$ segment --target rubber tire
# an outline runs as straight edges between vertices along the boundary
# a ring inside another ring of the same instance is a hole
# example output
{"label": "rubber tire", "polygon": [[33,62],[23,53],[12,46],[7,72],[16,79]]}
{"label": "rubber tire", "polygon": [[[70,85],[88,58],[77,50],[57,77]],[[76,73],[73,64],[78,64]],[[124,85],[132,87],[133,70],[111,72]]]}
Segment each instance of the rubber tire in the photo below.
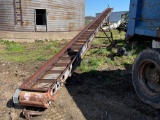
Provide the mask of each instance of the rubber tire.
{"label": "rubber tire", "polygon": [[134,62],[133,68],[132,71],[132,81],[136,92],[140,99],[144,102],[148,104],[157,109],[160,109],[160,93],[155,94],[157,95],[152,96],[148,94],[147,93],[147,92],[143,90],[141,85],[140,80],[138,76],[139,76],[139,72],[140,64],[141,66],[143,62],[146,61],[151,61],[155,64],[158,65],[158,69],[160,70],[160,55],[159,50],[151,49],[145,49],[147,50],[143,50],[137,57]]}

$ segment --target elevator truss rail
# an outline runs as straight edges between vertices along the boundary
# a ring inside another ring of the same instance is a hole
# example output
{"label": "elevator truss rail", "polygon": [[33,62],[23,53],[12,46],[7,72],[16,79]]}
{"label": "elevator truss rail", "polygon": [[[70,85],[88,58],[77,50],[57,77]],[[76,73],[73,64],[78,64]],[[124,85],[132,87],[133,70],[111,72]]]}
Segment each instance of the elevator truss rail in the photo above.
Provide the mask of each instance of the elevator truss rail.
{"label": "elevator truss rail", "polygon": [[23,106],[30,106],[44,108],[49,108],[57,93],[57,90],[63,85],[67,78],[71,75],[73,71],[81,60],[81,59],[89,47],[91,42],[94,38],[99,29],[101,28],[103,24],[107,22],[110,14],[113,9],[111,8],[107,8],[103,13],[89,24],[76,36],[58,53],[41,67],[38,71],[26,80],[16,91],[13,97],[13,101],[15,104],[19,104]]}

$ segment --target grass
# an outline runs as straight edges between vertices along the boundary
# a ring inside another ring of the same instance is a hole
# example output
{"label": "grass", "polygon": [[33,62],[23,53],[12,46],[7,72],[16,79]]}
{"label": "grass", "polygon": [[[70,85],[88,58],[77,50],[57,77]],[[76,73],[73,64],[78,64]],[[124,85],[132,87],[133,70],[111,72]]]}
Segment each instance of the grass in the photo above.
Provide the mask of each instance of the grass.
{"label": "grass", "polygon": [[[100,45],[104,44],[108,47],[102,47],[91,49],[87,51],[86,55],[82,61],[79,68],[78,69],[79,72],[86,72],[90,71],[103,70],[108,68],[111,69],[115,67],[118,68],[125,68],[132,65],[137,55],[141,50],[146,48],[146,46],[142,47],[132,46],[125,46],[124,38],[125,34],[124,32],[119,33],[118,31],[114,30],[113,31],[113,39],[117,41],[117,45],[113,47],[110,47],[110,43],[106,40],[103,38],[95,38],[93,42],[92,43],[93,47],[95,45]],[[132,55],[128,56],[121,56],[117,55],[117,52],[118,48],[123,47],[124,45],[126,49]],[[100,32],[97,36],[104,36],[104,33]],[[93,72],[93,73],[97,74],[94,72]]]}
{"label": "grass", "polygon": [[2,61],[21,62],[25,63],[29,62],[40,61],[46,61],[52,57],[54,55],[60,50],[61,46],[59,41],[42,42],[28,43],[20,43],[12,42],[8,41],[0,40],[0,45],[4,47],[3,48],[0,52],[0,60]]}
{"label": "grass", "polygon": [[98,67],[102,67],[105,63],[105,61],[103,57],[96,58],[94,57],[89,57],[91,58],[85,57],[82,61],[78,69],[82,72],[86,72],[96,70]]}
{"label": "grass", "polygon": [[[117,51],[117,49],[123,46],[124,46],[124,39],[125,33],[123,32],[119,33],[118,31],[114,30],[113,33],[113,39],[117,41],[117,45],[113,47],[110,47],[110,43],[106,39],[102,38],[95,38],[91,44],[94,46],[96,45],[100,45],[104,44],[108,47],[101,47],[89,49],[83,59],[80,65],[77,70],[80,72],[85,72],[99,70],[108,69],[106,68],[111,67],[113,68],[113,66],[119,68],[126,67],[124,66],[133,64],[135,58],[140,51],[145,48],[138,47],[133,45],[133,46],[126,47],[127,51],[131,51],[131,56],[120,56],[116,55]],[[46,42],[42,41],[38,41],[34,43],[21,43],[13,42],[2,40],[0,40],[0,60],[3,61],[15,62],[17,63],[21,62],[25,63],[29,62],[46,61],[48,60],[56,54],[65,45],[64,42],[56,41],[57,40],[53,41]],[[100,32],[99,32],[97,36],[104,36],[104,33]],[[67,45],[67,40],[66,43]]]}
{"label": "grass", "polygon": [[1,39],[0,44],[7,46],[5,47],[7,51],[16,52],[23,52],[25,50],[25,46],[23,46],[19,43],[13,42],[14,41],[11,42],[2,40]]}

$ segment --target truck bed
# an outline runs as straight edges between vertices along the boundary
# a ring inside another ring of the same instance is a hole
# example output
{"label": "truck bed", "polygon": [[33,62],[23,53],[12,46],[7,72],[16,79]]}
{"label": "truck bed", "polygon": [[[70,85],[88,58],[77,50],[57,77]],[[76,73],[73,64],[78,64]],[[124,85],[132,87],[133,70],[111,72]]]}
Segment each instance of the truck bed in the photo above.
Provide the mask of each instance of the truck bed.
{"label": "truck bed", "polygon": [[159,37],[160,35],[159,31],[160,23],[160,1],[158,0],[152,0],[154,1],[148,0],[131,0],[130,5],[129,16],[128,29],[127,34],[131,36],[135,35],[133,34],[146,35],[144,36]]}

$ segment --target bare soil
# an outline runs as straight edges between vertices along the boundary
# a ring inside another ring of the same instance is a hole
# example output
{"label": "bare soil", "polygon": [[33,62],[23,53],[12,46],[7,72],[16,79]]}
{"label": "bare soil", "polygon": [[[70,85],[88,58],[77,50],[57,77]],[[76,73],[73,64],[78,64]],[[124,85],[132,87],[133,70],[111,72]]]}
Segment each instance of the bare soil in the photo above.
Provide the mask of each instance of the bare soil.
{"label": "bare soil", "polygon": [[[31,119],[36,120],[94,120],[160,120],[160,110],[157,110],[146,104],[141,101],[137,96],[134,90],[131,79],[132,74],[131,73],[131,67],[129,65],[122,69],[117,68],[114,66],[110,66],[102,71],[93,71],[85,73],[80,73],[77,71],[74,72],[71,78],[68,79],[66,86],[59,90],[58,96],[56,100],[46,114],[41,116],[36,116]],[[21,111],[24,107],[17,107],[15,108],[12,101],[12,97],[15,91],[19,86],[25,80],[41,67],[45,63],[43,62],[35,63],[19,64],[7,62],[5,63],[0,62],[0,89],[1,93],[0,96],[0,120],[21,120],[26,119],[22,116]]]}

